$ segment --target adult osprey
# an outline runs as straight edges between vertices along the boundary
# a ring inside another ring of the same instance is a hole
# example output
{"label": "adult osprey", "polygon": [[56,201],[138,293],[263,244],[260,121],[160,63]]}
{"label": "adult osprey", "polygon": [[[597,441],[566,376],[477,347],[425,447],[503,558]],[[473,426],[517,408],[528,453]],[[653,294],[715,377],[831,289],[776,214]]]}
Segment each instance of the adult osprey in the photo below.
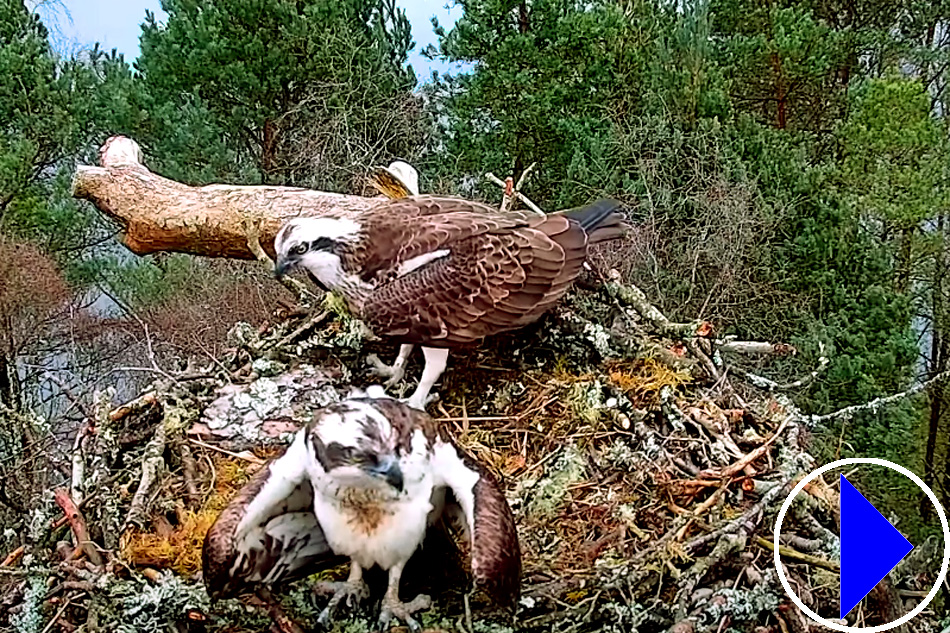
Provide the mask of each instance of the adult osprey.
{"label": "adult osprey", "polygon": [[333,596],[318,621],[327,626],[341,600],[351,606],[369,595],[361,573],[376,565],[389,572],[389,580],[380,615],[380,625],[385,630],[394,616],[415,629],[419,628],[412,614],[431,605],[428,596],[421,595],[407,603],[399,601],[398,591],[403,568],[423,541],[428,527],[442,521],[459,528],[468,538],[473,578],[496,602],[513,608],[519,597],[521,564],[519,544],[512,514],[501,490],[489,472],[440,435],[436,424],[428,415],[389,398],[352,398],[319,410],[311,424],[300,430],[285,453],[268,464],[249,481],[222,512],[205,537],[203,548],[203,578],[210,597],[227,597],[300,579],[349,559],[352,564],[347,582],[321,584],[317,590]]}
{"label": "adult osprey", "polygon": [[413,344],[422,344],[426,362],[420,382],[407,404],[423,410],[433,385],[445,369],[449,348],[533,323],[563,295],[581,271],[591,244],[622,235],[622,224],[615,200],[602,200],[587,207],[543,216],[525,212],[500,212],[486,205],[455,198],[415,196],[381,202],[355,219],[338,217],[298,218],[285,223],[275,238],[278,277],[297,266],[306,269],[315,283],[325,289],[337,291],[345,299],[350,310],[376,334],[404,341],[393,367],[377,366],[377,373],[390,376],[387,387],[400,380]]}

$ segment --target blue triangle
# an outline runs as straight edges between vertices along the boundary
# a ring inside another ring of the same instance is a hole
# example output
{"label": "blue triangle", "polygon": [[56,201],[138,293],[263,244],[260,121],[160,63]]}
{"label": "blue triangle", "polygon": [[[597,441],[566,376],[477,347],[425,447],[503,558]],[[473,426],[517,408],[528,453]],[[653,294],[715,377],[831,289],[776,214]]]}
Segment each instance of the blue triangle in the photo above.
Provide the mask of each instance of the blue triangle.
{"label": "blue triangle", "polygon": [[902,559],[915,547],[841,474],[840,481],[840,616],[842,620]]}

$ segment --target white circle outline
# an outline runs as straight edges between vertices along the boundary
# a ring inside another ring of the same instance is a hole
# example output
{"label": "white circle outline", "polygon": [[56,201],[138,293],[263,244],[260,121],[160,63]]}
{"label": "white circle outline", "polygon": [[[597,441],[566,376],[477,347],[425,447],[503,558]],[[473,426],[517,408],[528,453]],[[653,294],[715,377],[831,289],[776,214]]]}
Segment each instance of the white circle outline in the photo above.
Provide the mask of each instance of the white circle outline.
{"label": "white circle outline", "polygon": [[[843,633],[879,633],[902,625],[921,613],[934,598],[939,591],[946,578],[950,564],[950,528],[946,515],[935,494],[917,475],[900,465],[884,459],[855,457],[838,460],[825,465],[802,478],[787,497],[780,510],[776,520],[773,537],[773,559],[782,585],[796,606],[812,619],[820,624]],[[822,474],[834,468],[855,464],[869,464],[881,466],[894,470],[909,478],[925,492],[935,507],[941,522],[944,538],[944,556],[940,572],[934,586],[922,602],[917,605],[913,610],[896,620],[885,624],[868,627],[855,627],[843,625],[820,616],[805,605],[792,589],[783,571],[779,549],[779,538],[784,518],[796,495],[801,492],[808,483]]]}

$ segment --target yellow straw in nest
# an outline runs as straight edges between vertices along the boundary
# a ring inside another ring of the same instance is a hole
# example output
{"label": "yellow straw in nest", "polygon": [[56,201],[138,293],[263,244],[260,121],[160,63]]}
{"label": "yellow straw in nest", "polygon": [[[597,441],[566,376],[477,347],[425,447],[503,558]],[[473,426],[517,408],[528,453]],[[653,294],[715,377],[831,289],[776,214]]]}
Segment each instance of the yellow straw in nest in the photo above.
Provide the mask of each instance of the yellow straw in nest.
{"label": "yellow straw in nest", "polygon": [[124,535],[121,544],[121,558],[134,565],[170,569],[181,575],[195,574],[201,567],[201,550],[206,533],[230,499],[249,479],[256,470],[253,463],[217,456],[213,458],[214,474],[214,488],[205,499],[200,509],[196,511],[179,508],[177,524],[165,530],[144,532],[136,531]]}
{"label": "yellow straw in nest", "polygon": [[690,383],[692,379],[688,371],[677,371],[652,358],[637,361],[633,364],[616,364],[609,370],[609,377],[612,382],[623,390],[629,398],[635,402],[645,404],[655,404],[658,400],[660,391],[664,386],[677,387]]}

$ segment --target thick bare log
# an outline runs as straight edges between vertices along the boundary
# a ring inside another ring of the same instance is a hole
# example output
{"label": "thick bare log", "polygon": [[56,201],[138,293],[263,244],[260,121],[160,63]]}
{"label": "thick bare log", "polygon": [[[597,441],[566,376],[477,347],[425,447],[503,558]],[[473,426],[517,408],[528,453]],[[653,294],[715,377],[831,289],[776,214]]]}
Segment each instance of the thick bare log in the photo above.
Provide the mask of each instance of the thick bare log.
{"label": "thick bare log", "polygon": [[205,256],[250,259],[256,258],[248,244],[248,225],[258,226],[261,246],[273,257],[273,240],[283,222],[292,217],[329,215],[348,216],[365,210],[381,199],[287,187],[216,185],[193,187],[159,176],[145,167],[138,143],[128,138],[114,135],[100,149],[100,167],[79,166],[74,177],[72,191],[74,197],[88,200],[121,226],[120,240],[131,252],[141,255],[163,251],[179,252]]}

